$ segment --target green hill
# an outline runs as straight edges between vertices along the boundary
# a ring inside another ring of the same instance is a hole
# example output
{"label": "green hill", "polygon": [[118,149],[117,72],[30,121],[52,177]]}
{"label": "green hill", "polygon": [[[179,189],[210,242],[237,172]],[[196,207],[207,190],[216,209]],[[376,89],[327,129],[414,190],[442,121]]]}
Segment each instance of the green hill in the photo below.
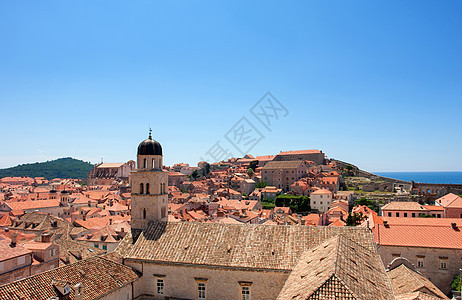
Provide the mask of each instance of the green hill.
{"label": "green hill", "polygon": [[89,171],[93,169],[93,165],[88,162],[68,157],[45,162],[37,163],[39,162],[28,164],[23,164],[13,167],[4,169],[0,169],[0,178],[5,177],[14,177],[24,176],[33,177],[44,177],[48,179],[59,178],[86,178]]}

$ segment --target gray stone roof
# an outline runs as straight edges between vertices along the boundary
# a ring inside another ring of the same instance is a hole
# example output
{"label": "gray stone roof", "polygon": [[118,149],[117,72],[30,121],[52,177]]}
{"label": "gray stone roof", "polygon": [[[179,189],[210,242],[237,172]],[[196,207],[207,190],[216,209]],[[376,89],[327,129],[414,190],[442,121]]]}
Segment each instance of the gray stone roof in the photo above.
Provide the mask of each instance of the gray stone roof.
{"label": "gray stone roof", "polygon": [[379,255],[355,242],[343,235],[339,235],[325,241],[312,249],[305,251],[294,269],[289,276],[277,299],[280,300],[315,299],[394,299],[391,284],[384,269]]}
{"label": "gray stone roof", "polygon": [[294,268],[303,252],[320,244],[325,240],[341,234],[370,250],[375,251],[373,237],[368,228],[344,227],[278,226],[247,225],[185,222],[173,223],[161,222],[150,222],[132,245],[129,241],[133,238],[128,234],[117,250],[127,259],[136,259],[168,263],[178,263],[240,268],[268,269],[289,271]]}
{"label": "gray stone roof", "polygon": [[294,169],[300,167],[298,166],[304,162],[302,161],[269,161],[262,169],[262,170],[266,170],[283,169]]}

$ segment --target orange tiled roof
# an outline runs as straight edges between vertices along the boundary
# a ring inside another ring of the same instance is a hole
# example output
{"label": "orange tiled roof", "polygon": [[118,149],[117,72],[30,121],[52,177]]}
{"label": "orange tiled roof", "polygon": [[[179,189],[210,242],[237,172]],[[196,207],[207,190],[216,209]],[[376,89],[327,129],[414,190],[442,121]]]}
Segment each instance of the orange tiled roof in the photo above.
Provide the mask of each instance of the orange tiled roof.
{"label": "orange tiled roof", "polygon": [[309,150],[305,150],[291,151],[282,151],[277,155],[301,155],[306,154],[323,153],[319,150],[313,149]]}
{"label": "orange tiled roof", "polygon": [[427,209],[417,202],[397,201],[393,201],[383,206],[382,209],[384,211],[392,210],[394,211],[398,210],[409,211],[427,211]]}
{"label": "orange tiled roof", "polygon": [[[377,224],[373,231],[376,242],[381,245],[389,245],[400,246],[434,248],[457,249],[462,249],[462,219],[440,218],[407,218],[383,217],[384,224]],[[456,228],[452,228],[452,223],[456,224]],[[387,225],[384,225],[386,220]]]}

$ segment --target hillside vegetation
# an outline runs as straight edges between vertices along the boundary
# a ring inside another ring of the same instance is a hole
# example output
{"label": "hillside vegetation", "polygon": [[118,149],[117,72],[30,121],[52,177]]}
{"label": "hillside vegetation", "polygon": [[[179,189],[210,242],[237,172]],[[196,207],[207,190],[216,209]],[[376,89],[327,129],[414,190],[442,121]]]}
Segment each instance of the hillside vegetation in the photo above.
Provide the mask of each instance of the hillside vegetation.
{"label": "hillside vegetation", "polygon": [[35,177],[44,177],[49,180],[55,178],[86,178],[88,173],[94,167],[91,163],[68,157],[66,158],[60,158],[55,160],[39,163],[23,164],[13,167],[4,169],[0,169],[0,178],[5,177],[18,177],[22,176]]}

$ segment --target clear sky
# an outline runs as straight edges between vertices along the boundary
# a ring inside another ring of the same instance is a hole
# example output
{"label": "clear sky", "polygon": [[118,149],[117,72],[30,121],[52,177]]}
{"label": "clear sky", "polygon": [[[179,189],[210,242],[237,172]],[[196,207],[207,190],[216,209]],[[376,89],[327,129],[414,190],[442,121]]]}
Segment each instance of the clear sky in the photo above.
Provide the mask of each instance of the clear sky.
{"label": "clear sky", "polygon": [[[254,155],[274,154],[285,150],[321,149],[329,156],[350,162],[370,171],[462,171],[462,1],[457,1],[169,1],[4,1],[0,2],[0,168],[69,156],[97,163],[103,156],[105,162],[120,162],[135,159],[137,145],[146,138],[151,125],[154,138],[162,144],[165,163],[187,162],[195,165],[217,141],[236,155],[241,156],[224,136],[243,116],[264,136],[249,152]],[[273,122],[269,131],[249,111],[268,90],[287,108],[288,113]]]}

